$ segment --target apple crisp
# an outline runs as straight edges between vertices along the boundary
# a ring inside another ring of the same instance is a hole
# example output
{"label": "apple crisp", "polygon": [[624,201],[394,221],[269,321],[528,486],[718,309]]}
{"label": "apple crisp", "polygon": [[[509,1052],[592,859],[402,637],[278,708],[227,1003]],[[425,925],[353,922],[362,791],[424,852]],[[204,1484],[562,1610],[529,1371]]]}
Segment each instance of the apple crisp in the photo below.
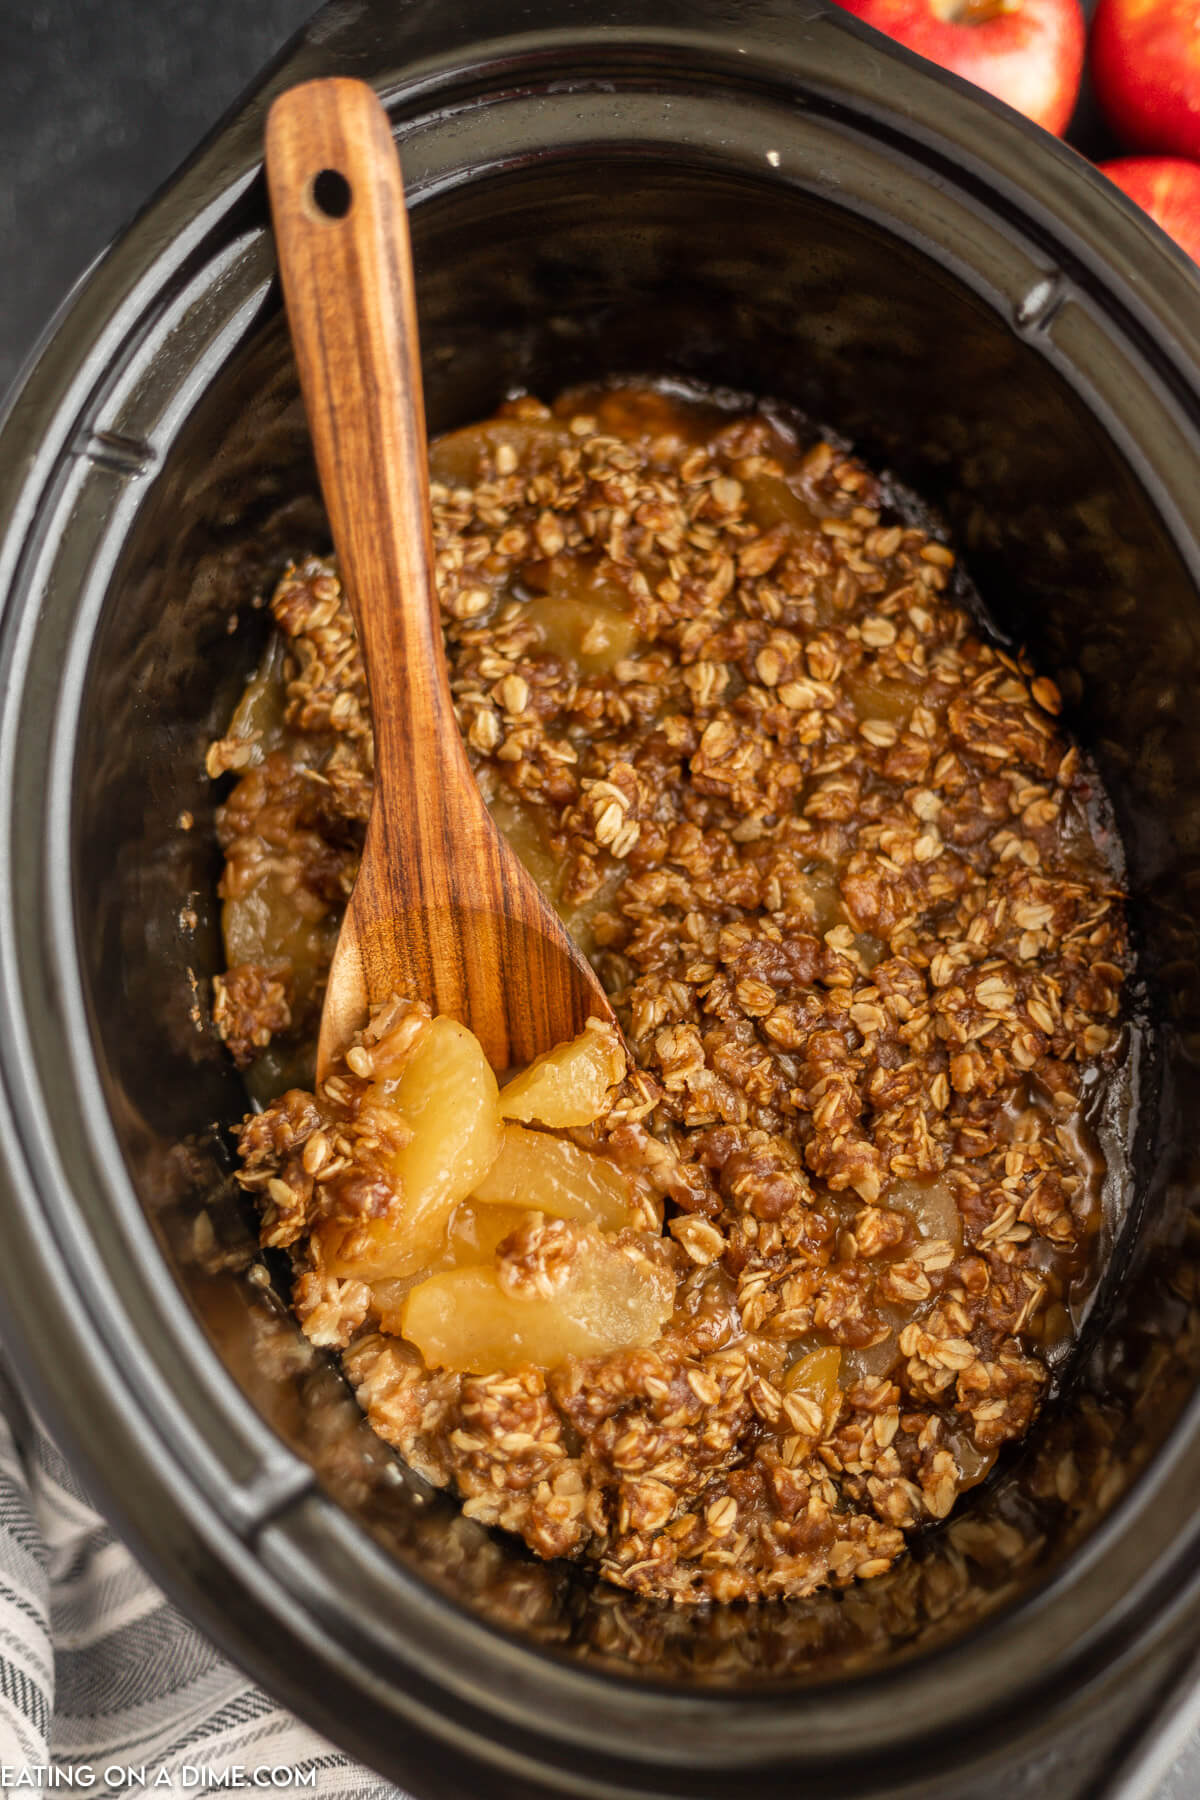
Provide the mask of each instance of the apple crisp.
{"label": "apple crisp", "polygon": [[625,1036],[594,1029],[525,1072],[490,1071],[469,1031],[401,998],[375,1016],[330,1078],[314,1090],[311,1062],[325,977],[371,806],[372,738],[365,676],[335,565],[314,556],[288,569],[269,603],[276,633],[208,768],[236,778],[220,814],[227,972],[214,982],[216,1023],[262,1109],[241,1128],[241,1180],[261,1206],[262,1242],[289,1254],[296,1314],[311,1339],[336,1350],[373,1428],[428,1480],[455,1488],[469,1516],[519,1534],[540,1556],[586,1558],[612,1583],[680,1602],[790,1596],[880,1573],[1028,1428],[1070,1343],[1102,1258],[1104,1161],[1093,1125],[1124,1048],[1119,999],[1129,963],[1117,849],[1095,773],[1059,726],[1055,685],[984,635],[954,555],[898,493],[831,441],[808,442],[775,411],[628,385],[568,394],[551,409],[525,397],[431,450],[437,572],[456,715],[492,814],[602,976]]}

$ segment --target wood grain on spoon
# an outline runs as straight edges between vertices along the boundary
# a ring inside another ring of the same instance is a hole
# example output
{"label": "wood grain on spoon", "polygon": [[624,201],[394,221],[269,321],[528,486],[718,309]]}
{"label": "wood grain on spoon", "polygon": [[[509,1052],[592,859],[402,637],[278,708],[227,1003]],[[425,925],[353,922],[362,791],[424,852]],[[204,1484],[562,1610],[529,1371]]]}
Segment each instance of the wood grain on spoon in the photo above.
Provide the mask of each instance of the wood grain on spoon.
{"label": "wood grain on spoon", "polygon": [[374,1005],[399,992],[464,1022],[476,1033],[493,1068],[504,1070],[574,1036],[590,1017],[613,1018],[605,992],[533,881],[494,826],[470,767],[453,711],[436,596],[424,413],[409,232],[399,163],[386,114],[371,88],[350,79],[311,82],[286,92],[271,106],[266,135],[267,172],[279,263],[304,400],[339,568],[354,616],[367,671],[375,736],[374,800],[360,869],[334,954],[319,1039],[318,1074],[322,1077]]}

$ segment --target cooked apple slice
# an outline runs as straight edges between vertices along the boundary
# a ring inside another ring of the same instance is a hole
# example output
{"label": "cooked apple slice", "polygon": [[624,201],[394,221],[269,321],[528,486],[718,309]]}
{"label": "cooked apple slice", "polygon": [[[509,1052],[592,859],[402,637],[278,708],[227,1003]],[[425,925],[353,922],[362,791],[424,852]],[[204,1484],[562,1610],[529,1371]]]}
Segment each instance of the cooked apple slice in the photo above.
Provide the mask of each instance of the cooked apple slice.
{"label": "cooked apple slice", "polygon": [[556,654],[587,676],[605,673],[633,654],[638,638],[636,622],[629,608],[628,594],[614,584],[604,587],[597,585],[589,591],[582,583],[572,584],[556,581],[549,590],[526,603],[521,617],[537,626],[542,648]]}
{"label": "cooked apple slice", "polygon": [[838,1389],[842,1353],[839,1346],[818,1347],[800,1357],[786,1372],[782,1384],[785,1393],[802,1395],[816,1403],[823,1413],[827,1415]]}
{"label": "cooked apple slice", "polygon": [[556,421],[500,417],[487,423],[464,427],[440,437],[430,448],[430,481],[453,487],[471,486],[500,474],[519,470],[524,480],[553,464],[562,448],[574,442],[564,427]]}
{"label": "cooked apple slice", "polygon": [[474,1191],[474,1199],[488,1204],[531,1207],[555,1217],[590,1223],[612,1232],[635,1223],[629,1181],[617,1168],[571,1142],[509,1122],[504,1125],[502,1151]]}
{"label": "cooked apple slice", "polygon": [[921,1181],[895,1181],[885,1189],[879,1201],[879,1206],[906,1214],[911,1218],[920,1237],[925,1240],[937,1239],[946,1240],[957,1250],[962,1244],[962,1218],[953,1189],[945,1181],[935,1180]]}
{"label": "cooked apple slice", "polygon": [[414,1210],[414,1216],[437,1213],[442,1224],[451,1207],[470,1193],[501,1150],[497,1081],[473,1032],[448,1016],[436,1018],[406,1066],[396,1090],[396,1102],[415,1135],[396,1158],[396,1170],[402,1181],[406,1207]]}
{"label": "cooked apple slice", "polygon": [[469,1199],[455,1207],[442,1248],[426,1267],[404,1277],[372,1282],[372,1297],[379,1314],[379,1329],[387,1334],[400,1336],[403,1305],[409,1293],[433,1273],[450,1268],[462,1268],[492,1263],[501,1242],[530,1219],[530,1211],[519,1206],[478,1204]]}
{"label": "cooked apple slice", "polygon": [[339,1228],[340,1237],[325,1244],[325,1258],[332,1274],[371,1281],[402,1277],[429,1265],[439,1252],[453,1208],[477,1186],[502,1147],[497,1084],[477,1039],[465,1026],[447,1017],[439,1017],[429,1026],[386,1101],[374,1102],[382,1118],[390,1109],[411,1131],[412,1137],[386,1159],[400,1200],[396,1215]]}
{"label": "cooked apple slice", "polygon": [[529,1222],[535,1210],[531,1205],[481,1204],[473,1197],[461,1203],[454,1211],[447,1234],[446,1251],[449,1266],[463,1267],[492,1262],[501,1243],[515,1231]]}
{"label": "cooked apple slice", "polygon": [[428,1271],[421,1270],[404,1277],[383,1279],[371,1283],[372,1301],[378,1313],[379,1330],[388,1336],[400,1336],[402,1332],[403,1308],[408,1296],[417,1285],[428,1278]]}
{"label": "cooked apple slice", "polygon": [[673,1308],[674,1278],[664,1258],[649,1255],[636,1244],[636,1233],[615,1240],[590,1229],[552,1220],[550,1228],[571,1235],[564,1262],[534,1270],[528,1280],[514,1279],[514,1263],[504,1256],[497,1266],[462,1268],[433,1275],[409,1293],[402,1312],[402,1335],[417,1347],[428,1366],[480,1374],[513,1370],[529,1363],[550,1369],[572,1356],[587,1356],[650,1344],[659,1336]]}
{"label": "cooked apple slice", "polygon": [[611,1088],[624,1077],[627,1062],[618,1032],[613,1026],[592,1019],[576,1038],[539,1056],[500,1092],[500,1111],[503,1118],[537,1123],[556,1128],[579,1127],[592,1123],[603,1112]]}

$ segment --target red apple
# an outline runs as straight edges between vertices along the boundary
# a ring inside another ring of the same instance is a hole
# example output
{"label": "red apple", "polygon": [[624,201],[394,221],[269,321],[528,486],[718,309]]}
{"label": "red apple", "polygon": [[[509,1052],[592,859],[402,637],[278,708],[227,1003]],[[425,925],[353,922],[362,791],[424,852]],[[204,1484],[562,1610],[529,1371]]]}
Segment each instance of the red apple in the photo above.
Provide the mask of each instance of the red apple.
{"label": "red apple", "polygon": [[1115,134],[1131,148],[1200,158],[1200,0],[1100,0],[1091,33],[1091,71],[1098,100]]}
{"label": "red apple", "polygon": [[1100,165],[1101,171],[1152,217],[1195,261],[1200,262],[1200,163],[1165,157],[1133,157],[1113,160]]}
{"label": "red apple", "polygon": [[1061,134],[1070,120],[1079,90],[1084,57],[1086,31],[1080,0],[839,0],[845,9],[915,52],[992,93],[1050,131]]}

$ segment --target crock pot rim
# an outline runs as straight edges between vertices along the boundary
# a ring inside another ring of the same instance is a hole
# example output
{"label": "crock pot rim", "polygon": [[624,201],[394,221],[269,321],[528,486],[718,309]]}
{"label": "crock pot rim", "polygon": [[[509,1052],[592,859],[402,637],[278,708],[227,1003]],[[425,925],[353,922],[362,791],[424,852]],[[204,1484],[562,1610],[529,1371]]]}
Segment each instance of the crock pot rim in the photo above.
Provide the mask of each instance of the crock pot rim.
{"label": "crock pot rim", "polygon": [[[160,251],[158,257],[145,260],[128,292],[128,305],[125,316],[117,314],[109,319],[107,327],[99,333],[93,346],[93,362],[103,361],[114,332],[132,321],[138,310],[138,299],[143,292],[156,291],[170,268],[182,267],[180,254],[201,254],[205,235],[218,231],[221,224],[241,201],[254,175],[253,164],[244,162],[239,170],[222,164],[219,180],[213,183],[209,202],[190,236],[190,243]],[[59,404],[47,403],[47,395],[43,392],[39,409],[37,389],[43,370],[53,383],[54,344],[62,350],[63,325],[74,315],[86,294],[91,294],[97,284],[111,279],[115,265],[122,259],[119,248],[89,277],[85,288],[60,316],[58,327],[44,349],[41,363],[30,375],[23,393],[13,399],[7,430],[23,425],[28,439],[40,446],[41,453],[49,454],[51,442],[50,433],[39,435],[38,421],[45,422],[48,414],[58,420],[70,415],[74,423],[85,409],[81,406],[73,415],[67,398],[74,392],[69,386],[62,391]],[[4,578],[4,593],[9,595],[16,585],[12,563],[0,560],[0,577]],[[10,767],[5,757],[4,746],[0,745],[0,777],[4,782],[5,802],[8,798]],[[143,217],[134,237],[140,232],[143,240],[153,227],[154,213],[153,209]],[[11,651],[13,619],[5,619],[6,655]],[[187,179],[195,180],[206,159],[202,156],[190,169]],[[51,484],[50,473],[43,454],[40,465],[48,492]],[[5,557],[10,557],[14,547],[14,533],[10,531],[4,551]],[[25,472],[30,476],[40,463],[36,452]],[[89,366],[86,356],[80,366],[80,378],[86,375]],[[128,261],[136,266],[136,260],[132,254],[133,240],[130,241]],[[69,1441],[76,1435],[69,1427],[62,1433]],[[408,92],[384,85],[385,93]],[[923,75],[921,79],[930,87],[939,85]],[[56,459],[66,447],[61,442],[54,454]],[[20,517],[14,512],[13,525],[20,529]],[[108,1484],[103,1479],[96,1481],[97,1488],[107,1488]],[[806,1688],[800,1698],[811,1696],[815,1690]],[[1114,1528],[1118,1513],[1105,1524]],[[1135,316],[1138,309],[1135,305],[1130,307],[1130,317]],[[253,113],[262,103],[256,101],[249,110]],[[6,1054],[11,1046],[12,1038],[5,1040]],[[55,1422],[62,1430],[64,1421],[56,1416]],[[890,1671],[888,1676],[869,1678],[877,1681],[890,1679]],[[595,1672],[588,1672],[587,1680],[596,1680]],[[29,496],[33,482],[22,490]],[[41,1395],[44,1403],[49,1397],[43,1388]],[[705,1694],[706,1702],[720,1697]],[[55,1414],[53,1399],[47,1411]],[[737,1697],[744,1702],[751,1697],[744,1694]],[[67,362],[73,362],[73,353],[68,351]],[[1137,220],[1140,237],[1146,235]],[[326,17],[336,13],[341,9],[334,7]],[[1139,243],[1139,254],[1144,254],[1144,247]],[[120,1513],[119,1503],[113,1510]],[[1036,1598],[1027,1604],[1036,1605]],[[11,575],[13,587],[8,586]],[[5,708],[11,713],[11,704]],[[979,104],[973,97],[972,104]]]}

